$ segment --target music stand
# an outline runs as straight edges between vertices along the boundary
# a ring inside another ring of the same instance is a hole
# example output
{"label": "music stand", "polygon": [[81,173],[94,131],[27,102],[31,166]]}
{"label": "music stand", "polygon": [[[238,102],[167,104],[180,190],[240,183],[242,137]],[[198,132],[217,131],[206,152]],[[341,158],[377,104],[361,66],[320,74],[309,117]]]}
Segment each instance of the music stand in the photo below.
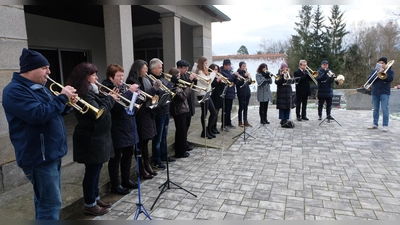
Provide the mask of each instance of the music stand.
{"label": "music stand", "polygon": [[205,147],[205,155],[207,155],[207,149],[208,151],[207,144],[207,136],[206,115],[206,111],[208,107],[206,109],[206,101],[210,100],[211,94],[214,88],[210,89],[212,90],[206,91],[206,92],[202,99],[197,102],[200,103],[204,103],[203,111],[204,119],[204,131]]}
{"label": "music stand", "polygon": [[[222,130],[221,128],[222,136],[222,141],[221,146],[222,144],[221,152],[221,156],[223,156],[224,145],[225,135],[226,130],[225,132],[226,127],[225,125],[226,121],[225,102],[225,95],[229,85],[226,82],[223,90],[220,96],[222,99]],[[218,119],[218,114],[217,116],[217,121]]]}
{"label": "music stand", "polygon": [[[136,158],[136,172],[137,176],[138,192],[138,203],[136,203],[136,208],[135,213],[134,220],[137,220],[140,214],[142,213],[150,220],[152,220],[150,216],[141,201],[141,194],[140,175],[139,163],[142,159],[142,153],[140,149],[139,149],[134,135],[135,148]],[[133,104],[136,100],[137,95],[135,92],[132,98],[131,104],[129,109],[126,109],[127,114],[135,116],[134,117],[133,127],[134,133],[136,130],[136,115],[134,112],[133,108]]]}
{"label": "music stand", "polygon": [[[256,138],[250,134],[246,132],[246,127],[243,123],[243,132],[233,137],[232,139],[236,139],[235,138],[240,136],[243,135],[244,142],[246,145],[246,140],[247,138],[252,137],[254,139]],[[249,85],[247,84],[250,83],[245,81],[245,83],[241,86],[239,87],[242,88]],[[245,99],[243,103],[244,107],[246,104],[246,98],[247,96],[245,91],[245,96],[244,100]],[[246,133],[248,136],[246,139]],[[244,117],[243,120],[244,122]]]}
{"label": "music stand", "polygon": [[[290,85],[292,89],[292,84],[298,84],[298,83],[300,79],[300,77],[296,77],[292,78],[288,78],[283,84],[284,85]],[[293,99],[293,96],[290,96],[290,107],[289,120],[284,124],[293,123],[290,119],[291,118],[291,114],[293,102],[292,103]],[[294,125],[290,127],[293,129],[294,127]]]}
{"label": "music stand", "polygon": [[[169,189],[173,189],[170,187],[170,183],[176,186],[177,188],[174,189],[181,189],[194,196],[195,197],[197,197],[198,196],[180,186],[170,180],[169,174],[169,170],[168,155],[167,151],[163,154],[165,154],[166,164],[167,175],[167,179],[163,184],[159,186],[159,190],[162,187],[159,194],[153,204],[150,209],[152,210],[154,207],[160,196]],[[169,100],[164,102],[164,104],[168,104],[170,102]],[[170,95],[169,93],[165,93],[162,97],[162,98],[166,95]]]}

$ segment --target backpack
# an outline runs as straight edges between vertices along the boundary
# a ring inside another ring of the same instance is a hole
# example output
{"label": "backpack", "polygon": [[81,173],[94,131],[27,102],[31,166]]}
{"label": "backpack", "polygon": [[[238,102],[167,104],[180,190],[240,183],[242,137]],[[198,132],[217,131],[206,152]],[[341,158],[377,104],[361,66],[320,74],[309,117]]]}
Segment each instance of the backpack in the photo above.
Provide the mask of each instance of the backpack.
{"label": "backpack", "polygon": [[290,121],[288,121],[280,126],[283,128],[294,128],[295,126],[294,122]]}

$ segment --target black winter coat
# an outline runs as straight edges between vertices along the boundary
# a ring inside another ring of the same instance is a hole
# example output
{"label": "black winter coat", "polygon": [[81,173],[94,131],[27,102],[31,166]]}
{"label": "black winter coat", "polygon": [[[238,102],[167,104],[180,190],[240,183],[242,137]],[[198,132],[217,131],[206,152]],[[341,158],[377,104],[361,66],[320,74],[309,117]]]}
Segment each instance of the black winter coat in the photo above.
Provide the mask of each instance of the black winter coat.
{"label": "black winter coat", "polygon": [[334,78],[327,75],[327,71],[329,70],[325,71],[323,68],[319,68],[318,72],[319,74],[317,78],[316,79],[318,83],[318,98],[332,98],[333,96],[333,92],[332,83],[334,82]]}
{"label": "black winter coat", "polygon": [[[136,124],[134,124],[134,115],[128,114],[125,107],[118,103],[115,103],[111,111],[112,120],[112,124],[111,131],[113,143],[114,148],[121,148],[135,145],[139,141]],[[132,96],[133,95],[131,91],[127,90],[125,85],[123,85],[119,88],[119,92],[125,99],[131,100]],[[108,79],[104,79],[101,83],[111,89],[116,87],[112,81]],[[130,103],[125,103],[128,105]]]}
{"label": "black winter coat", "polygon": [[98,109],[103,109],[104,111],[100,117],[97,120],[93,111],[90,109],[87,113],[83,114],[75,110],[75,115],[78,121],[73,134],[73,159],[75,162],[89,164],[101,164],[106,162],[114,156],[113,145],[111,135],[111,116],[110,112],[115,102],[112,96],[106,96],[98,95],[91,91],[85,96],[79,96],[85,101]]}
{"label": "black winter coat", "polygon": [[[187,99],[189,107],[189,112],[185,115],[188,116],[194,116],[195,112],[195,95],[193,90],[192,92],[191,90],[190,95]],[[189,73],[185,73],[187,74],[181,75],[181,79],[190,83],[194,82],[194,86],[195,85],[197,84],[197,80],[193,80],[193,81],[188,77],[190,77]]]}
{"label": "black winter coat", "polygon": [[[236,75],[232,74],[231,71],[225,70],[222,67],[221,69],[221,74],[228,78],[229,81],[235,83],[236,85],[237,80]],[[228,87],[226,92],[225,97],[227,99],[235,99],[235,85],[231,86],[233,87]]]}
{"label": "black winter coat", "polygon": [[296,85],[296,95],[299,99],[300,98],[311,96],[310,83],[311,79],[309,75],[308,76],[307,71],[305,71],[303,72],[300,68],[294,72],[294,77],[300,77],[300,79]]}
{"label": "black winter coat", "polygon": [[292,93],[292,89],[291,85],[283,85],[285,81],[283,78],[283,75],[279,74],[276,75],[280,76],[280,79],[278,80],[275,79],[275,83],[277,86],[277,109],[291,109]]}
{"label": "black winter coat", "polygon": [[[244,80],[237,80],[236,84],[237,96],[240,97],[247,97],[251,96],[251,92],[250,89],[249,84],[244,85]],[[244,78],[244,79],[248,77],[245,76],[246,71],[242,70],[237,70],[237,71],[240,75],[240,76]]]}
{"label": "black winter coat", "polygon": [[[148,108],[149,105],[151,105],[151,100],[150,98],[146,98],[145,102],[140,102],[142,105],[139,110],[136,111],[136,120],[137,130],[140,142],[141,141],[151,139],[157,134],[157,132],[155,120],[155,114],[152,109]],[[146,78],[139,78],[139,81],[134,82],[136,81],[127,80],[127,83],[130,84],[136,83],[139,85],[140,89],[149,94],[153,96],[156,94],[156,90],[151,86],[151,81]],[[144,85],[144,81],[148,83],[148,85]]]}
{"label": "black winter coat", "polygon": [[220,97],[223,92],[224,89],[226,85],[222,82],[218,82],[217,79],[218,79],[217,76],[216,76],[211,84],[211,86],[215,89],[212,91],[211,98],[212,100],[216,109],[219,109],[223,107],[223,99]]}

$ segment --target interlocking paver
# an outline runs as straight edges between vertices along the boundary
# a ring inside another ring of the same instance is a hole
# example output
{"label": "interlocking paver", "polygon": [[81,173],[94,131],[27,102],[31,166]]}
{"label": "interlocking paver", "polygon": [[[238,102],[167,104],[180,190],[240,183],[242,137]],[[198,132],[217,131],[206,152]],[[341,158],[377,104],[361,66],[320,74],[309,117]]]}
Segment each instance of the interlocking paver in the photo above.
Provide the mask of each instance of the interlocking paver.
{"label": "interlocking paver", "polygon": [[[246,130],[255,137],[244,141],[241,135],[229,148],[219,149],[196,147],[188,158],[180,159],[170,164],[170,176],[171,180],[197,195],[197,198],[180,189],[171,189],[162,194],[154,209],[149,212],[153,219],[168,220],[172,219],[183,220],[272,220],[355,220],[378,219],[400,219],[400,154],[397,147],[400,130],[400,121],[391,120],[388,135],[383,135],[379,129],[373,131],[366,129],[372,118],[372,111],[357,111],[333,110],[336,119],[341,122],[342,126],[332,122],[319,125],[320,121],[316,120],[316,109],[309,109],[309,121],[296,122],[295,129],[285,129],[278,126],[277,112],[274,108],[269,110],[271,124],[267,126],[268,130],[258,126],[258,107],[249,107],[249,118],[253,127]],[[132,219],[137,199],[137,190],[124,197],[113,206],[111,213],[95,219]],[[158,187],[165,181],[166,170],[160,172],[154,179],[143,182],[141,191],[144,204],[148,207],[153,204],[160,191]],[[145,219],[142,215],[139,219]]]}

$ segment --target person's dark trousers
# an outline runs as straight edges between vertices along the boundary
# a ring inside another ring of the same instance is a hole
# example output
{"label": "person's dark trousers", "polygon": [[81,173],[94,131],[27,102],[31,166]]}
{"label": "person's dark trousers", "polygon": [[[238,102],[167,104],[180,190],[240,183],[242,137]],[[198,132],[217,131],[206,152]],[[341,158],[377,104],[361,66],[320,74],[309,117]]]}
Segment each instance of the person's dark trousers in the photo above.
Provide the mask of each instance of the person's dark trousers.
{"label": "person's dark trousers", "polygon": [[26,167],[22,168],[23,171],[28,180],[32,183],[34,192],[35,216],[35,220],[59,220],[60,209],[62,205],[61,188],[60,180],[61,176],[61,159],[57,159],[49,163],[41,165],[34,167]]}
{"label": "person's dark trousers", "polygon": [[187,141],[188,133],[191,122],[191,120],[192,116],[190,115],[186,115],[186,147],[189,148],[189,143]]}
{"label": "person's dark trousers", "polygon": [[331,114],[332,101],[332,97],[327,97],[329,98],[319,98],[318,101],[318,116],[322,117],[322,111],[324,102],[326,101],[326,116],[330,116]]}
{"label": "person's dark trousers", "polygon": [[233,104],[233,99],[226,99],[225,97],[225,126],[229,126],[232,125],[231,117],[231,113]]}
{"label": "person's dark trousers", "polygon": [[[238,99],[239,103],[238,116],[238,121],[240,122],[244,121],[248,121],[247,119],[248,107],[250,99],[250,96],[239,96]],[[242,114],[243,115],[243,121],[242,119]]]}
{"label": "person's dark trousers", "polygon": [[[208,119],[208,123],[207,125],[211,127],[215,122],[216,124],[217,116],[216,111],[213,102],[211,99],[211,98],[200,104],[201,106],[201,122],[203,130],[203,131],[207,131],[205,123],[205,121],[204,121],[207,116],[207,111],[210,111],[210,115]],[[198,96],[198,100],[200,100],[204,97],[202,96]]]}
{"label": "person's dark trousers", "polygon": [[108,169],[110,178],[111,188],[116,188],[120,185],[119,178],[119,168],[121,172],[121,178],[122,184],[127,183],[128,183],[130,175],[130,170],[132,161],[132,157],[134,152],[133,150],[133,146],[127,146],[129,147],[118,148],[114,148],[115,156],[109,160],[108,165]]}
{"label": "person's dark trousers", "polygon": [[[185,153],[187,149],[187,142],[186,133],[187,135],[186,126],[186,118],[185,114],[180,114],[182,115],[175,115],[173,116],[175,124],[176,129],[175,134],[175,156],[180,157],[184,156]],[[162,156],[165,157],[167,156]]]}
{"label": "person's dark trousers", "polygon": [[98,199],[99,195],[99,187],[98,189],[99,182],[100,172],[102,168],[103,164],[85,164],[85,172],[83,182],[82,181],[84,200],[86,208],[87,207],[92,207],[96,205],[96,199]]}
{"label": "person's dark trousers", "polygon": [[[308,99],[308,96],[303,97],[299,98],[297,95],[296,102],[296,114],[297,118],[302,117],[300,118],[305,118],[306,116],[306,111]],[[301,110],[301,115],[300,112],[300,108]]]}
{"label": "person's dark trousers", "polygon": [[259,112],[260,118],[260,122],[266,122],[267,120],[268,107],[269,101],[265,101],[267,102],[260,102]]}
{"label": "person's dark trousers", "polygon": [[[164,157],[165,154],[167,154],[167,147],[166,138],[168,134],[169,117],[169,113],[164,115],[157,115],[155,118],[157,133],[156,135],[152,141],[152,156],[154,164],[161,164],[161,157]],[[143,160],[145,159],[144,157]]]}

